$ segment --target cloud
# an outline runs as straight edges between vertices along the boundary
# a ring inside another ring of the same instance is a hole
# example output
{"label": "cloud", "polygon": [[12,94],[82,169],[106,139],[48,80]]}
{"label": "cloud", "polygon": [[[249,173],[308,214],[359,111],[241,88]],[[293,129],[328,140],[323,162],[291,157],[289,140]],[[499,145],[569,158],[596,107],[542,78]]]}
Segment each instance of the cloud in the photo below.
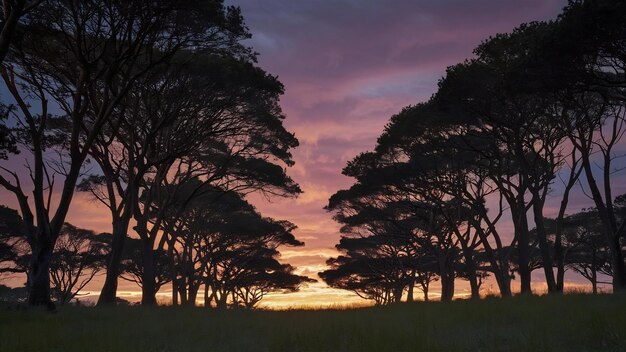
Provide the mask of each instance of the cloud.
{"label": "cloud", "polygon": [[[307,243],[305,247],[283,249],[282,261],[301,266],[299,271],[308,274],[319,271],[328,257],[337,255],[334,245],[339,241],[339,226],[323,208],[329,196],[338,190],[349,186],[354,181],[340,174],[345,163],[360,152],[373,148],[387,120],[404,106],[426,100],[435,91],[437,82],[447,67],[470,57],[472,49],[484,39],[498,32],[509,31],[522,22],[554,18],[567,0],[415,0],[334,0],[293,1],[289,0],[228,0],[227,4],[241,6],[243,15],[253,34],[249,44],[260,53],[259,65],[271,73],[279,76],[287,90],[280,103],[287,117],[285,124],[301,140],[301,147],[294,151],[295,166],[288,171],[303,187],[305,194],[299,199],[265,201],[261,196],[250,196],[251,200],[264,215],[292,221],[300,227],[294,233]],[[291,295],[269,295],[265,304],[282,307],[306,304],[335,304],[339,302],[361,302],[353,293],[328,288],[321,281]],[[110,216],[105,208],[89,201],[86,195],[76,194],[68,219],[76,225],[102,231],[110,231]],[[0,192],[3,203],[15,206],[13,198],[5,192]]]}

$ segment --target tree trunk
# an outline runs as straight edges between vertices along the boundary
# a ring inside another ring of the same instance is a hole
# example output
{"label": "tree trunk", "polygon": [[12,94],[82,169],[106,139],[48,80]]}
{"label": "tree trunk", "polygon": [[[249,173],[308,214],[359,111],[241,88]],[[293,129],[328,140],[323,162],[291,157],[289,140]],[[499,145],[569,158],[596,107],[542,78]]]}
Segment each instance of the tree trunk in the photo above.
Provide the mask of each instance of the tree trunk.
{"label": "tree trunk", "polygon": [[610,174],[610,164],[611,160],[609,155],[605,155],[604,170],[604,188],[606,196],[604,200],[593,173],[590,151],[581,147],[583,166],[588,185],[599,215],[603,225],[605,236],[609,244],[609,250],[612,260],[613,278],[612,283],[614,295],[626,291],[626,269],[620,241],[621,234],[619,232],[612,205],[611,193]]}
{"label": "tree trunk", "polygon": [[227,293],[222,293],[216,301],[216,307],[219,309],[226,309],[227,307]]}
{"label": "tree trunk", "polygon": [[177,306],[179,305],[178,296],[178,286],[177,279],[175,278],[173,278],[172,283],[172,306]]}
{"label": "tree trunk", "polygon": [[394,289],[394,303],[400,303],[402,298],[402,296],[404,289],[404,287],[406,286],[398,284]]}
{"label": "tree trunk", "polygon": [[46,306],[50,308],[54,308],[50,295],[50,276],[49,272],[50,266],[50,261],[52,256],[53,248],[52,244],[48,241],[39,237],[37,240],[37,245],[32,249],[32,253],[30,261],[30,266],[28,274],[28,282],[27,286],[28,292],[28,304],[34,306]]}
{"label": "tree trunk", "polygon": [[512,297],[511,284],[511,278],[508,272],[508,267],[505,271],[500,265],[497,270],[493,272],[500,292],[501,297]]}
{"label": "tree trunk", "polygon": [[116,302],[118,283],[118,279],[120,272],[120,268],[124,246],[127,234],[128,226],[128,222],[124,223],[122,220],[118,219],[114,220],[113,227],[112,241],[109,260],[107,266],[105,281],[100,294],[97,304],[98,306],[109,305],[114,305]]}
{"label": "tree trunk", "polygon": [[155,277],[156,277],[154,261],[154,254],[152,241],[142,240],[142,269],[143,267],[142,276],[142,297],[141,304],[147,306],[156,306],[156,282]]}
{"label": "tree trunk", "polygon": [[449,272],[444,280],[442,277],[442,296],[441,300],[447,302],[448,302],[452,301],[454,294],[455,288],[455,284],[454,273]]}
{"label": "tree trunk", "polygon": [[619,234],[615,233],[612,237],[611,252],[612,256],[613,276],[613,294],[622,293],[626,292],[626,268],[624,260],[623,252],[621,247]]}
{"label": "tree trunk", "polygon": [[470,284],[471,294],[471,299],[475,299],[476,300],[480,299],[480,288],[476,274],[474,272],[474,275],[471,275],[468,279]]}
{"label": "tree trunk", "polygon": [[169,268],[171,276],[172,294],[172,306],[176,306],[179,304],[178,297],[178,287],[180,284],[178,278],[178,274],[176,268],[174,254],[174,244],[168,243],[168,248],[167,253],[169,260]]}
{"label": "tree trunk", "polygon": [[521,294],[532,294],[531,283],[530,256],[528,223],[527,221],[525,208],[522,199],[522,203],[519,207],[520,210],[516,211],[511,207],[514,223],[516,236],[518,244],[518,264],[521,287]]}
{"label": "tree trunk", "polygon": [[547,233],[544,225],[543,208],[543,202],[539,199],[539,195],[533,195],[533,211],[536,229],[542,260],[542,264],[544,271],[548,292],[551,293],[558,292],[553,270],[553,263],[547,239]]}
{"label": "tree trunk", "polygon": [[467,278],[470,284],[471,292],[471,299],[480,299],[480,289],[477,276],[476,266],[473,255],[473,250],[464,244],[463,253],[465,260],[466,268],[466,272]]}
{"label": "tree trunk", "polygon": [[190,285],[188,290],[188,294],[187,305],[191,307],[194,307],[196,304],[197,295],[199,288],[199,286],[197,285]]}
{"label": "tree trunk", "polygon": [[[489,261],[492,267],[492,270],[502,297],[510,297],[511,295],[509,268],[509,260],[502,260],[502,256],[504,255],[500,240],[495,232],[495,227],[490,226],[490,230],[493,231],[493,236],[496,240],[497,252],[492,248],[487,235],[478,221],[472,219],[471,221],[472,227],[476,230]],[[484,211],[481,211],[482,217],[486,216]]]}
{"label": "tree trunk", "polygon": [[452,300],[454,293],[454,270],[450,266],[450,260],[447,255],[439,259],[439,267],[441,279],[441,301],[448,302]]}
{"label": "tree trunk", "polygon": [[598,293],[597,286],[597,274],[595,270],[595,269],[592,268],[592,292],[594,295]]}
{"label": "tree trunk", "polygon": [[555,257],[557,269],[556,282],[556,290],[562,293],[564,289],[565,262],[564,257],[564,253],[562,245],[562,234],[558,230],[555,239],[555,248],[554,246],[555,253]]}
{"label": "tree trunk", "polygon": [[407,302],[413,302],[414,300],[414,293],[415,279],[415,275],[416,277],[415,271],[412,271],[408,286],[407,297]]}
{"label": "tree trunk", "polygon": [[509,272],[508,261],[506,265],[500,263],[494,271],[494,276],[500,292],[501,297],[512,297],[511,284],[511,278]]}
{"label": "tree trunk", "polygon": [[209,309],[210,305],[209,286],[206,282],[204,285],[204,307]]}

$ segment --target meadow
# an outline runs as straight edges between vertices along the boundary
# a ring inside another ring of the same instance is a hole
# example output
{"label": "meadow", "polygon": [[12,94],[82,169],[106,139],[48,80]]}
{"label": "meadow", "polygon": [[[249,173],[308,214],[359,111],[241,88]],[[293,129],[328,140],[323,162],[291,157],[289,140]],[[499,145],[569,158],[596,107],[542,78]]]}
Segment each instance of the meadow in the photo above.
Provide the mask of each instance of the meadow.
{"label": "meadow", "polygon": [[626,351],[626,297],[607,295],[566,295],[562,296],[518,297],[507,299],[489,298],[479,301],[455,301],[451,303],[407,303],[391,306],[338,310],[247,311],[241,310],[216,311],[199,308],[156,308],[126,307],[104,308],[64,307],[53,313],[35,309],[16,309],[5,306],[0,308],[0,351],[88,351],[92,352],[117,351],[369,351]]}

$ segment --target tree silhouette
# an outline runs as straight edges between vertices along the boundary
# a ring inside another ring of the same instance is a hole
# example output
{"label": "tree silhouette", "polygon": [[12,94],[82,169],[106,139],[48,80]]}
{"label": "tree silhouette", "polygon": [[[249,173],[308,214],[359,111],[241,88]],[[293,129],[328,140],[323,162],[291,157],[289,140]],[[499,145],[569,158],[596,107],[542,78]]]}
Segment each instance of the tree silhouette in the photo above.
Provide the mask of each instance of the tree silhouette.
{"label": "tree silhouette", "polygon": [[[120,266],[120,278],[127,281],[137,284],[141,289],[144,285],[143,266],[142,243],[140,239],[131,238],[127,238]],[[161,250],[154,254],[155,259],[154,268],[154,293],[156,294],[164,284],[171,282],[172,276],[171,269],[165,251]]]}
{"label": "tree silhouette", "polygon": [[96,234],[92,231],[78,228],[66,222],[63,227],[60,235],[56,243],[50,266],[50,273],[53,295],[59,303],[66,304],[76,297],[80,295],[80,291],[84,289],[87,284],[104,268],[108,246],[106,242],[108,238],[109,234]]}
{"label": "tree silhouette", "polygon": [[3,62],[9,51],[10,46],[17,34],[20,24],[20,20],[45,0],[35,0],[31,1],[23,0],[9,0],[3,2],[3,6],[0,9],[0,14],[2,17],[2,22],[0,32],[0,64]]}
{"label": "tree silhouette", "polygon": [[[167,252],[172,270],[174,287],[173,302],[194,305],[200,288],[204,286],[204,307],[216,306],[223,309],[229,304],[235,306],[240,304],[249,308],[254,307],[267,293],[277,291],[295,291],[304,283],[314,281],[306,277],[293,274],[294,267],[278,262],[279,253],[277,249],[280,245],[303,246],[302,242],[296,240],[292,233],[296,226],[288,221],[280,221],[263,217],[237,193],[212,187],[195,180],[179,187],[178,197],[166,209],[162,224],[163,235],[158,246]],[[195,197],[188,202],[187,192],[197,192]]]}
{"label": "tree silhouette", "polygon": [[[76,186],[81,176],[81,169],[95,141],[109,124],[116,124],[114,116],[125,99],[144,75],[166,63],[182,50],[216,50],[248,35],[238,9],[224,7],[221,1],[178,1],[162,0],[150,2],[86,1],[72,1],[48,0],[33,8],[24,24],[24,34],[12,45],[10,54],[0,73],[17,107],[10,112],[12,135],[31,157],[29,161],[33,194],[27,202],[25,181],[17,173],[5,168],[0,176],[0,185],[16,196],[27,229],[26,234],[33,253],[29,271],[29,304],[34,305],[50,305],[49,265],[54,247],[66,218]],[[52,104],[61,109],[60,116],[51,115]],[[247,48],[239,46],[243,56],[250,52]],[[116,133],[116,127],[108,130]]]}
{"label": "tree silhouette", "polygon": [[[154,209],[166,209],[178,191],[176,185],[195,180],[202,180],[195,187],[207,184],[238,192],[260,191],[269,195],[290,196],[300,192],[299,188],[287,175],[279,164],[292,165],[289,149],[298,145],[295,137],[284,129],[278,99],[283,89],[281,83],[249,62],[232,56],[202,55],[189,58],[181,54],[184,58],[172,64],[167,70],[146,76],[144,83],[125,104],[124,114],[119,116],[120,130],[116,139],[100,138],[90,152],[102,167],[104,175],[94,175],[81,184],[81,190],[88,190],[111,210],[114,221],[114,239],[113,252],[101,301],[106,304],[113,293],[108,290],[115,286],[115,267],[131,217],[137,222],[135,229],[145,243],[147,257],[154,245],[162,216]],[[144,285],[146,299],[152,296],[150,285]],[[197,191],[189,191],[187,199],[181,202],[189,202]],[[151,259],[145,257],[143,263],[149,263]]]}
{"label": "tree silhouette", "polygon": [[[623,283],[624,262],[622,239],[625,227],[611,196],[616,148],[624,132],[623,87],[624,77],[623,52],[624,21],[617,20],[626,7],[609,1],[572,1],[556,21],[522,24],[512,32],[489,37],[474,50],[475,58],[450,67],[439,83],[438,90],[428,102],[405,108],[390,120],[373,151],[361,154],[347,164],[343,174],[356,178],[355,186],[331,197],[329,209],[337,212],[336,221],[346,225],[341,230],[357,237],[372,237],[371,229],[381,222],[397,225],[402,218],[406,233],[421,233],[431,239],[420,243],[442,264],[453,257],[456,264],[440,265],[439,274],[461,272],[470,282],[473,296],[478,297],[481,275],[492,271],[503,296],[511,295],[510,282],[514,271],[519,272],[522,293],[531,293],[531,271],[543,268],[549,292],[562,292],[567,261],[567,212],[570,196],[582,173],[597,209],[611,253],[615,293]],[[364,268],[348,255],[328,262],[335,277],[326,276],[339,286],[349,287],[349,264],[357,271]],[[564,185],[557,217],[554,221],[545,219],[546,199],[559,180]],[[514,226],[513,236],[501,232],[497,224],[509,212]],[[390,203],[406,201],[402,215],[381,211]],[[453,275],[442,279],[443,297],[448,297],[447,282],[454,283]],[[594,165],[599,165],[602,182],[596,182]],[[489,264],[488,268],[473,262],[478,258]],[[379,226],[377,232],[395,233]]]}
{"label": "tree silhouette", "polygon": [[23,225],[22,220],[17,211],[0,204],[0,273],[5,272],[21,271],[15,267],[15,262],[17,261],[20,254],[19,248],[23,243]]}

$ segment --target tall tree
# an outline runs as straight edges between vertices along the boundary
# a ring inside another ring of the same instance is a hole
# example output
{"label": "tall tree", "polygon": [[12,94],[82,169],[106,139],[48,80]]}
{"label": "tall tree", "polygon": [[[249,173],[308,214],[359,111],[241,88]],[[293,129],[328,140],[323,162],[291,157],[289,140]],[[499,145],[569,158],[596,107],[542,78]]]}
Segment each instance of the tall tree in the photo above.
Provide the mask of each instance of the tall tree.
{"label": "tall tree", "polygon": [[[26,181],[16,172],[3,168],[4,174],[0,175],[0,185],[15,195],[27,228],[28,241],[33,251],[29,273],[29,303],[33,305],[47,305],[50,301],[49,265],[53,249],[66,218],[76,185],[81,175],[81,169],[94,143],[128,94],[146,73],[167,62],[178,52],[185,49],[200,51],[218,48],[247,35],[237,8],[224,8],[221,1],[178,1],[162,0],[150,2],[88,1],[72,1],[50,0],[42,3],[31,11],[24,24],[25,32],[13,45],[9,60],[10,65],[2,65],[2,77],[17,107],[11,114],[13,133],[22,150],[29,152],[30,182],[34,190],[32,198],[28,199],[25,192]],[[58,117],[50,112],[60,110]],[[63,182],[59,189],[57,182]],[[249,52],[242,47],[241,52]]]}
{"label": "tall tree", "polygon": [[[242,58],[210,54],[194,56],[173,64],[166,70],[147,77],[143,85],[123,105],[119,135],[116,139],[103,138],[96,143],[91,153],[101,166],[105,174],[89,178],[80,188],[90,191],[111,210],[114,221],[114,246],[108,273],[101,301],[106,304],[114,294],[116,275],[115,264],[132,216],[136,222],[135,229],[145,244],[145,255],[150,256],[158,237],[165,210],[174,199],[181,203],[179,192],[186,195],[183,205],[197,195],[202,185],[211,185],[229,191],[244,192],[261,191],[268,195],[291,196],[299,193],[300,189],[286,174],[281,164],[288,166],[292,165],[290,149],[298,145],[297,139],[283,127],[278,98],[284,89],[278,80]],[[146,304],[150,303],[150,280],[145,278],[143,288],[146,292]],[[191,191],[178,189],[200,179]],[[148,276],[150,258],[145,257],[143,263]]]}
{"label": "tall tree", "polygon": [[[622,245],[626,223],[616,216],[614,200],[615,170],[618,166],[616,160],[619,156],[620,142],[626,130],[626,89],[626,25],[622,19],[626,14],[626,5],[620,1],[585,1],[577,0],[570,2],[559,19],[558,35],[561,40],[556,48],[562,55],[552,52],[551,58],[555,63],[551,81],[566,87],[572,111],[568,116],[567,132],[568,140],[579,151],[587,190],[593,200],[601,220],[604,235],[608,243],[613,271],[613,291],[617,293],[626,289],[626,263]],[[560,65],[566,60],[567,66]]]}

